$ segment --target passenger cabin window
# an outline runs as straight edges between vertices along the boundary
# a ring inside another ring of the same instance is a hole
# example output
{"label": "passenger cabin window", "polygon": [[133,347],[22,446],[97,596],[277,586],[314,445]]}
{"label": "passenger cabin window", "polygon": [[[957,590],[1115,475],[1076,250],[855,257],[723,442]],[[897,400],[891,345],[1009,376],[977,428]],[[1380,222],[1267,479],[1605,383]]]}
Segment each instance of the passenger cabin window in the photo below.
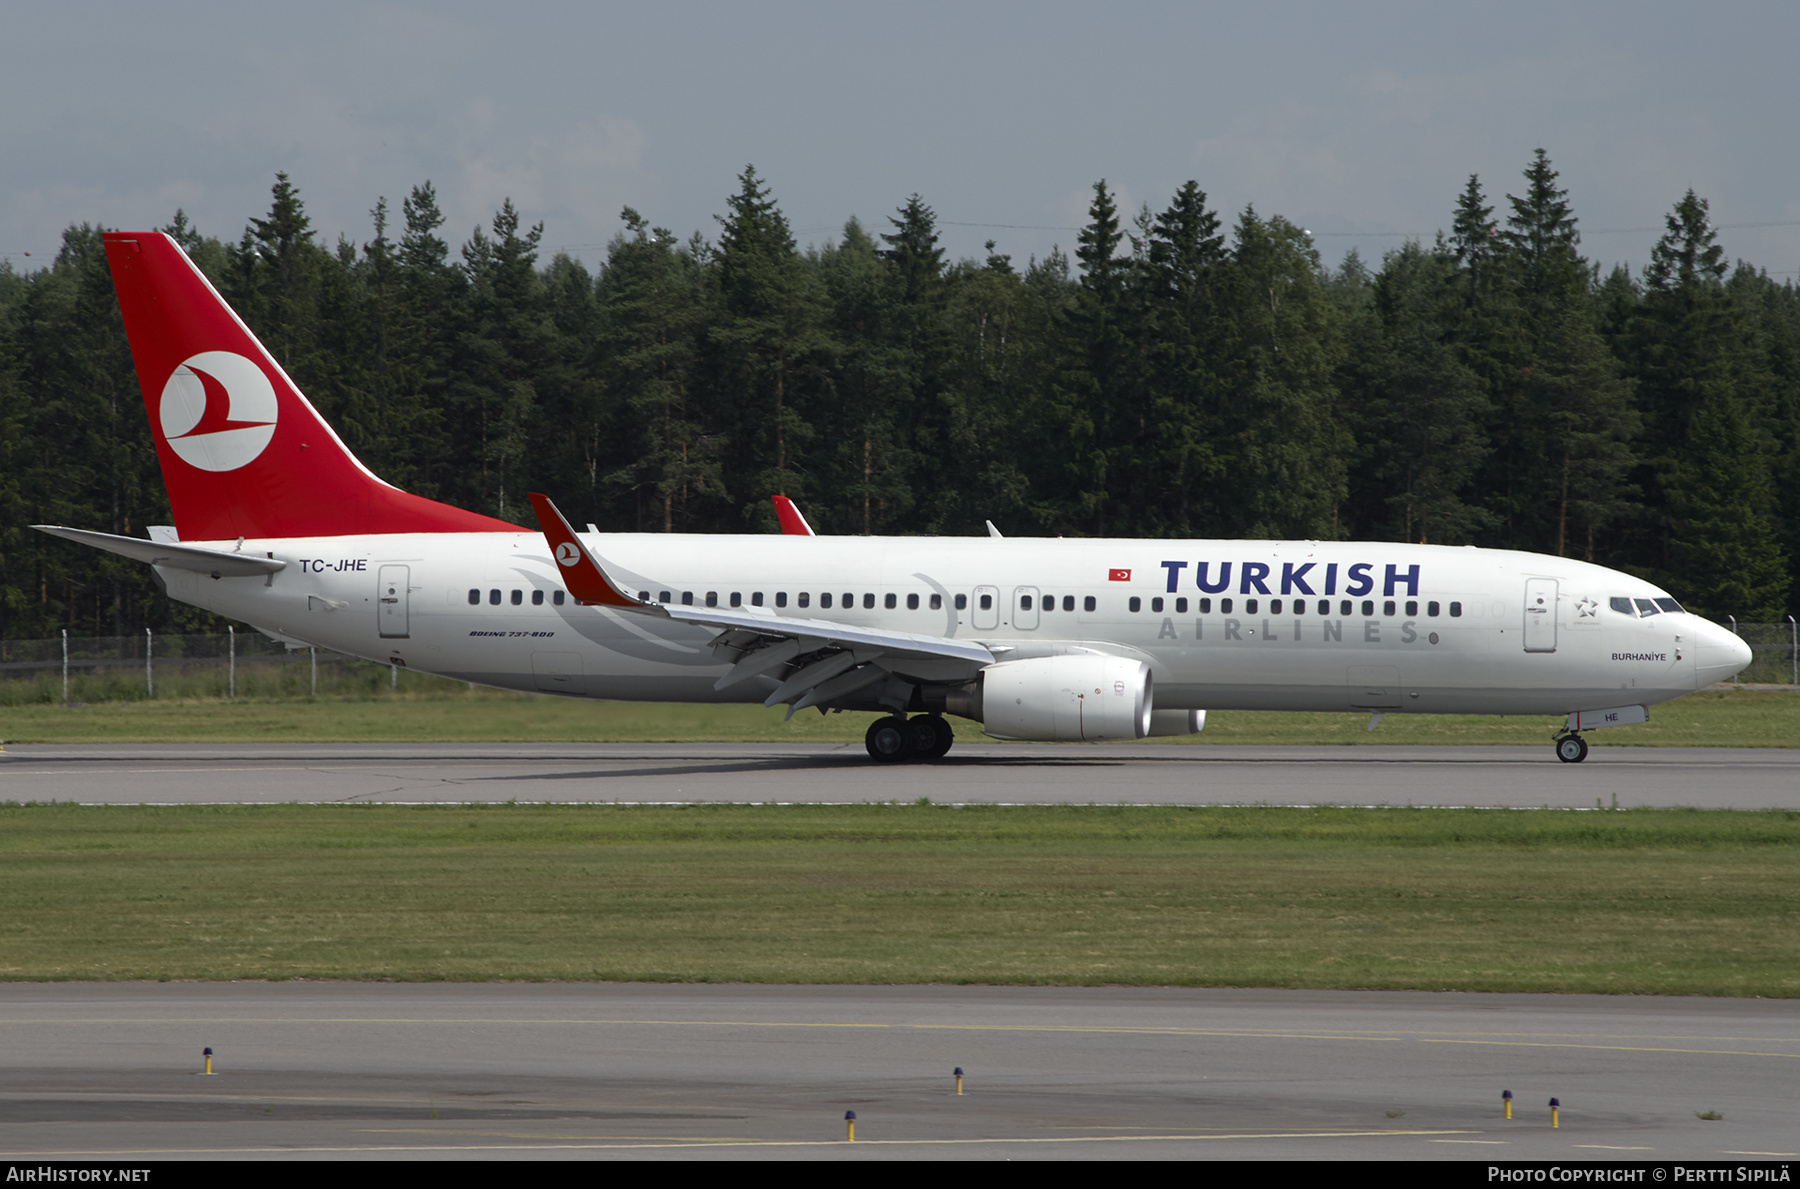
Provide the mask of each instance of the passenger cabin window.
{"label": "passenger cabin window", "polygon": [[942,596],[934,592],[929,598],[929,608],[932,610],[938,610],[942,609]]}
{"label": "passenger cabin window", "polygon": [[1211,598],[1203,598],[1198,599],[1197,607],[1198,611],[1203,614],[1207,614],[1211,613]]}
{"label": "passenger cabin window", "polygon": [[1221,600],[1221,614],[1232,614],[1234,602],[1232,598],[1225,598]]}
{"label": "passenger cabin window", "polygon": [[658,591],[657,602],[664,604],[669,604],[672,600],[671,592],[667,591]]}
{"label": "passenger cabin window", "polygon": [[1623,597],[1613,597],[1609,599],[1610,609],[1615,612],[1635,617],[1636,613],[1632,603],[1631,599]]}
{"label": "passenger cabin window", "polygon": [[797,605],[800,608],[805,608],[809,606],[810,596],[809,592],[799,592],[796,597]]}
{"label": "passenger cabin window", "polygon": [[710,607],[718,607],[718,597],[717,592],[708,591],[705,596],[705,606]]}
{"label": "passenger cabin window", "polygon": [[1454,601],[1449,604],[1449,615],[1454,618],[1461,617],[1463,612],[1462,605],[1459,601]]}
{"label": "passenger cabin window", "polygon": [[884,605],[886,609],[895,609],[897,606],[897,596],[892,593],[888,593],[884,599]]}
{"label": "passenger cabin window", "polygon": [[498,589],[490,589],[488,601],[490,605],[500,605],[502,592]]}
{"label": "passenger cabin window", "polygon": [[1278,615],[1282,613],[1282,608],[1283,604],[1281,599],[1271,599],[1271,613]]}
{"label": "passenger cabin window", "polygon": [[1383,616],[1388,617],[1393,617],[1396,613],[1396,603],[1390,600],[1383,603]]}
{"label": "passenger cabin window", "polygon": [[[1072,612],[1075,608],[1075,600],[1074,596],[1064,596],[1062,605],[1064,611]],[[1178,609],[1185,609],[1185,600],[1178,600]]]}
{"label": "passenger cabin window", "polygon": [[1646,617],[1659,614],[1661,610],[1652,599],[1644,598],[1639,598],[1634,600],[1641,617]]}
{"label": "passenger cabin window", "polygon": [[1254,615],[1258,613],[1259,600],[1255,599],[1248,599],[1246,602],[1246,614]]}
{"label": "passenger cabin window", "polygon": [[829,592],[822,592],[820,598],[820,607],[823,609],[830,609],[833,605],[833,595]]}
{"label": "passenger cabin window", "polygon": [[1085,596],[1083,603],[1084,609],[1089,612],[1094,612],[1097,608],[1097,600],[1095,596]]}
{"label": "passenger cabin window", "polygon": [[730,593],[729,600],[729,605],[734,608],[742,607],[742,593],[734,591]]}
{"label": "passenger cabin window", "polygon": [[967,609],[967,594],[959,593],[954,596],[954,608],[959,611]]}
{"label": "passenger cabin window", "polygon": [[1033,605],[1033,598],[1029,595],[1021,595],[1019,602],[1019,606],[1021,610],[1031,610]]}
{"label": "passenger cabin window", "polygon": [[1141,598],[1134,596],[1128,600],[1128,611],[1135,613],[1141,611]]}
{"label": "passenger cabin window", "polygon": [[1417,616],[1418,612],[1418,603],[1415,601],[1408,601],[1405,605],[1405,614],[1409,617]]}
{"label": "passenger cabin window", "polygon": [[787,604],[787,596],[786,592],[777,592],[775,596],[774,605],[778,608],[784,608]]}
{"label": "passenger cabin window", "polygon": [[864,609],[873,609],[875,605],[875,595],[872,593],[865,593],[863,596],[863,605]]}
{"label": "passenger cabin window", "polygon": [[1439,617],[1441,605],[1438,601],[1431,601],[1427,603],[1427,613],[1428,617]]}
{"label": "passenger cabin window", "polygon": [[763,592],[758,591],[752,593],[751,599],[752,605],[760,607],[764,605],[764,597]]}
{"label": "passenger cabin window", "polygon": [[910,610],[918,610],[920,602],[919,597],[916,593],[909,593],[907,596],[907,608]]}
{"label": "passenger cabin window", "polygon": [[[479,589],[470,589],[468,593],[468,603],[471,605],[479,605],[480,601],[480,593]],[[1618,601],[1619,600],[1615,600],[1615,605]]]}
{"label": "passenger cabin window", "polygon": [[1151,600],[1151,608],[1152,612],[1161,613],[1164,608],[1164,600],[1160,597],[1153,597]]}
{"label": "passenger cabin window", "polygon": [[544,591],[540,589],[534,589],[532,592],[531,601],[534,606],[541,606],[544,602]]}
{"label": "passenger cabin window", "polygon": [[1352,601],[1343,599],[1340,603],[1339,614],[1345,616],[1353,614],[1354,609]]}
{"label": "passenger cabin window", "polygon": [[523,605],[523,591],[514,588],[511,592],[510,602],[515,606]]}
{"label": "passenger cabin window", "polygon": [[980,601],[979,605],[981,610],[988,610],[992,609],[993,604],[991,595],[983,593],[980,597]]}
{"label": "passenger cabin window", "polygon": [[1372,600],[1364,600],[1361,606],[1361,612],[1363,616],[1370,617],[1374,615],[1375,605]]}
{"label": "passenger cabin window", "polygon": [[1318,606],[1317,610],[1319,615],[1326,616],[1330,614],[1331,605],[1329,600],[1321,598],[1318,602]]}
{"label": "passenger cabin window", "polygon": [[650,596],[648,591],[640,591],[638,594],[638,598],[640,602],[645,602],[649,600]]}
{"label": "passenger cabin window", "polygon": [[552,603],[556,606],[562,606],[565,602],[565,592],[559,589],[552,593]]}
{"label": "passenger cabin window", "polygon": [[693,605],[694,600],[692,591],[683,591],[681,597],[681,601],[682,605],[689,606]]}

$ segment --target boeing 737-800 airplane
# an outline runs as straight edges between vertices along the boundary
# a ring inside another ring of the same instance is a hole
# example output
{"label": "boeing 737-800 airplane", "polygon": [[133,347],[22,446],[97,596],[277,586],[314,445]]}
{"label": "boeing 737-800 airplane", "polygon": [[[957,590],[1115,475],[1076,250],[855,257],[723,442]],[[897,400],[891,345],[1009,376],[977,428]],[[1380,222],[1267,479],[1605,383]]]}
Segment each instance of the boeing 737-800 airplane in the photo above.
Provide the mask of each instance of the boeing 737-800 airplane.
{"label": "boeing 737-800 airplane", "polygon": [[1629,575],[1565,558],[1464,547],[1342,542],[998,538],[815,537],[792,505],[779,506],[786,534],[745,536],[576,533],[545,496],[531,495],[542,534],[396,490],[363,467],[171,238],[159,233],[108,233],[105,245],[176,522],[143,540],[49,525],[44,531],[151,563],[171,597],[258,626],[272,636],[492,686],[602,699],[755,702],[879,713],[866,738],[877,761],[942,757],[952,740],[945,713],[974,719],[994,738],[1055,741],[1122,740],[1200,730],[1206,709],[1568,715],[1556,754],[1570,763],[1586,757],[1584,730],[1645,720],[1648,707],[1738,673],[1751,657],[1736,635],[1686,612],[1665,592]]}

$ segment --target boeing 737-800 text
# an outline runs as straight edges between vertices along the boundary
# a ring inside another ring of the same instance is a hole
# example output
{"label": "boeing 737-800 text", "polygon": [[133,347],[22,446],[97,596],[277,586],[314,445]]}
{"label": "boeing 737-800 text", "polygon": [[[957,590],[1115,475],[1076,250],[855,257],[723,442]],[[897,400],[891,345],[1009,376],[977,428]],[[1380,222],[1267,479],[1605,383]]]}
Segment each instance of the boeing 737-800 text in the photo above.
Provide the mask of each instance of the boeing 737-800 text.
{"label": "boeing 737-800 text", "polygon": [[1569,762],[1585,757],[1584,730],[1645,720],[1648,707],[1735,674],[1750,661],[1744,643],[1639,578],[1570,559],[1469,547],[1304,541],[1000,538],[891,538],[814,536],[793,505],[777,500],[786,533],[778,536],[577,533],[544,495],[531,496],[541,533],[398,491],[362,466],[172,239],[160,233],[109,233],[104,240],[176,523],[141,540],[51,525],[42,530],[151,563],[173,598],[252,624],[276,637],[488,685],[600,699],[752,702],[880,713],[866,739],[876,760],[938,758],[951,746],[945,713],[975,719],[995,738],[1058,741],[1122,740],[1200,730],[1206,709],[1568,715],[1556,753]]}

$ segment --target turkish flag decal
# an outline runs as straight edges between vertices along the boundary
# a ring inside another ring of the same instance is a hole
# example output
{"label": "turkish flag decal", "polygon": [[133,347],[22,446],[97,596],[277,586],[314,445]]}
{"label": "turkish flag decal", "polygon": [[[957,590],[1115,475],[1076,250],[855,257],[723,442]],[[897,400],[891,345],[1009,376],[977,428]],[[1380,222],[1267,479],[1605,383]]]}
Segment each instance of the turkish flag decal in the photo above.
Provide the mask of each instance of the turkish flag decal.
{"label": "turkish flag decal", "polygon": [[1108,580],[1114,582],[1129,582],[1131,579],[1131,570],[1127,568],[1114,568],[1109,570]]}

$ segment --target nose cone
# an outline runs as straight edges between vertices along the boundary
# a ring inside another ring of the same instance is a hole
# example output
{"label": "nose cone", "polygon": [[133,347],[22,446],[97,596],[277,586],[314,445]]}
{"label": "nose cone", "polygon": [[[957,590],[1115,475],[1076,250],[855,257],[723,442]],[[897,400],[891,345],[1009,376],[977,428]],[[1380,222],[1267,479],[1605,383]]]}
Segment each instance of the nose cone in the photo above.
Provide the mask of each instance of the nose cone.
{"label": "nose cone", "polygon": [[1702,688],[1715,683],[1725,681],[1748,667],[1752,659],[1751,649],[1739,636],[1718,625],[1702,621],[1697,626],[1696,669],[1696,688]]}

